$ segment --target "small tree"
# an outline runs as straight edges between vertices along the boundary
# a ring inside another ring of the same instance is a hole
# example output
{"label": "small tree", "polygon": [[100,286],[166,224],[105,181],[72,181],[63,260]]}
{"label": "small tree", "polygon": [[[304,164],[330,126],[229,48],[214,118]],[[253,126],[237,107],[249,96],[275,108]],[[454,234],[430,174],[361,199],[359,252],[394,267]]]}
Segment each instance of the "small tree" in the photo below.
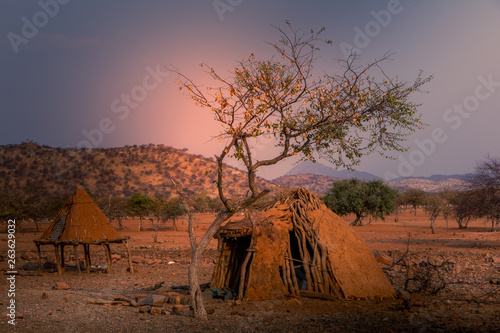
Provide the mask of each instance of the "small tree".
{"label": "small tree", "polygon": [[428,195],[424,204],[424,208],[429,218],[430,222],[430,227],[432,231],[432,234],[435,234],[435,222],[439,214],[443,212],[443,206],[445,205],[445,201],[444,200],[441,196],[437,195]]}
{"label": "small tree", "polygon": [[139,216],[139,223],[138,230],[141,231],[143,227],[142,221],[143,217],[147,216],[150,212],[151,206],[153,201],[150,197],[146,195],[139,192],[136,192],[129,198],[128,203],[128,209],[131,214],[135,216]]}
{"label": "small tree", "polygon": [[474,199],[473,201],[477,203],[478,214],[486,217],[491,220],[492,227],[492,231],[497,231],[500,223],[500,158],[498,158],[487,156],[484,160],[479,162],[476,167],[474,173],[470,176],[468,180],[470,192]]}
{"label": "small tree", "polygon": [[[217,157],[217,189],[223,208],[199,241],[190,233],[192,257],[189,273],[190,287],[195,316],[206,319],[207,315],[203,305],[198,280],[198,267],[201,254],[222,224],[237,212],[248,207],[266,195],[270,189],[259,189],[256,182],[257,171],[263,167],[273,165],[296,154],[303,159],[315,160],[313,154],[327,159],[338,166],[350,167],[359,163],[361,156],[376,151],[383,155],[390,151],[407,149],[401,144],[411,132],[423,125],[417,112],[418,106],[408,98],[430,79],[419,76],[412,82],[402,82],[385,74],[381,69],[382,62],[389,59],[389,54],[364,66],[357,65],[357,55],[353,54],[345,60],[340,60],[340,73],[336,75],[313,70],[318,58],[318,43],[332,43],[319,37],[324,29],[306,34],[293,29],[287,21],[288,31],[277,28],[281,35],[280,43],[272,44],[277,56],[262,61],[252,54],[248,59],[238,62],[232,73],[221,75],[208,65],[202,65],[209,77],[217,82],[216,86],[203,89],[176,69],[172,69],[178,76],[179,89],[183,91],[199,106],[208,108],[222,127],[222,133],[218,137],[225,144]],[[224,180],[225,161],[229,156],[242,162],[247,172],[248,196],[230,200]],[[278,148],[274,156],[258,161],[254,155],[254,145],[257,139],[268,140]]]}
{"label": "small tree", "polygon": [[154,236],[154,243],[158,242],[158,232],[160,223],[166,219],[168,215],[167,204],[168,206],[168,200],[162,195],[156,195],[154,199],[151,200],[149,208],[154,217],[151,222],[154,230],[155,231]]}
{"label": "small tree", "polygon": [[170,198],[166,203],[166,214],[167,218],[172,219],[173,223],[173,229],[177,231],[176,219],[181,216],[183,216],[186,214],[186,210],[180,198]]}
{"label": "small tree", "polygon": [[426,192],[420,189],[411,188],[409,189],[403,193],[403,201],[408,205],[412,206],[414,211],[414,215],[416,215],[417,211],[417,207],[425,205],[427,196]]}
{"label": "small tree", "polygon": [[393,189],[379,180],[364,182],[354,178],[352,179],[339,181],[334,183],[333,187],[323,199],[326,205],[333,211],[341,216],[352,213],[356,215],[356,219],[350,225],[357,226],[362,225],[362,219],[368,216],[384,219],[386,215],[394,212],[396,204],[396,198],[397,192]]}

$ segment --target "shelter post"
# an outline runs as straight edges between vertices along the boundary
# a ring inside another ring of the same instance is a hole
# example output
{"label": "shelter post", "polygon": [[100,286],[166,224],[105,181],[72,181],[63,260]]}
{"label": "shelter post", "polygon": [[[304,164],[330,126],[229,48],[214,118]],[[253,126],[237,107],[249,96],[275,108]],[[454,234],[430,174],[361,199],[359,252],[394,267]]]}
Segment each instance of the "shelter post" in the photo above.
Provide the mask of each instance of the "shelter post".
{"label": "shelter post", "polygon": [[78,255],[78,244],[74,244],[73,246],[75,259],[76,264],[77,274],[79,275],[81,274],[80,269],[80,265]]}
{"label": "shelter post", "polygon": [[55,244],[54,246],[55,246],[56,263],[57,263],[58,274],[62,274],[61,259],[60,253],[59,244]]}
{"label": "shelter post", "polygon": [[41,250],[40,243],[36,243],[38,255],[38,264],[39,272],[41,275],[42,271],[42,265]]}

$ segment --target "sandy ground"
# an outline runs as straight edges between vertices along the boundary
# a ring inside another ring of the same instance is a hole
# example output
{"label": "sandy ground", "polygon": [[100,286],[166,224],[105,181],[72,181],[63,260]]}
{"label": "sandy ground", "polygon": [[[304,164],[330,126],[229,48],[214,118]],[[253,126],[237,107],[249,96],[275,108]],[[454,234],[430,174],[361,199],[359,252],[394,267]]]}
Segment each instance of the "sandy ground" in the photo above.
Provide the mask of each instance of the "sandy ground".
{"label": "sandy ground", "polygon": [[[73,270],[59,276],[56,271],[38,276],[36,249],[33,240],[39,236],[32,223],[27,222],[16,236],[16,258],[15,297],[9,297],[10,283],[7,264],[7,235],[5,225],[0,228],[0,268],[4,274],[0,281],[0,327],[2,332],[16,331],[23,332],[203,332],[207,331],[228,332],[500,332],[500,233],[489,232],[490,226],[482,221],[474,221],[468,229],[459,230],[455,222],[450,219],[448,230],[444,219],[438,219],[436,233],[432,235],[425,212],[418,211],[416,216],[407,209],[395,222],[395,216],[390,216],[384,221],[366,221],[366,225],[354,229],[380,259],[380,265],[396,288],[407,289],[411,292],[411,300],[371,301],[363,300],[331,301],[303,298],[298,300],[288,299],[259,302],[209,301],[206,306],[213,312],[206,323],[193,318],[188,305],[175,309],[183,312],[175,313],[172,304],[166,304],[163,309],[167,314],[152,315],[117,299],[140,300],[159,287],[186,285],[190,253],[185,220],[178,221],[178,231],[173,230],[169,221],[158,234],[159,243],[154,243],[150,222],[145,222],[146,231],[137,231],[138,220],[126,220],[124,229],[120,233],[131,237],[130,243],[137,273],[131,274],[127,272],[126,252],[122,245],[111,246],[116,255],[113,274],[98,272],[78,275]],[[210,282],[217,254],[217,244],[214,239],[205,252],[201,267],[201,283]],[[200,237],[213,218],[213,214],[198,214],[195,230]],[[104,250],[91,246],[92,262],[106,265]],[[15,300],[17,318],[14,325],[9,324],[8,308],[11,299]],[[44,262],[54,260],[53,246],[45,246],[42,253]],[[70,286],[70,290],[55,290],[56,282],[64,282]],[[174,288],[170,295],[183,295],[188,293],[185,289]],[[74,264],[68,248],[69,265]],[[42,231],[48,226],[46,222],[41,225]]]}

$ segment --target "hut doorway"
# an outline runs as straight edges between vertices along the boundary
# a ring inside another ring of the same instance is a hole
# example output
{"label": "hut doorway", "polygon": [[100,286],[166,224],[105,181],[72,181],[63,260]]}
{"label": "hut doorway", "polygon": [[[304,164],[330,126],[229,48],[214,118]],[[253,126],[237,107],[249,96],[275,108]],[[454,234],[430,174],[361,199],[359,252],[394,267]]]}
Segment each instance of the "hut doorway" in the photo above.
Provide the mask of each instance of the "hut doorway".
{"label": "hut doorway", "polygon": [[219,264],[220,268],[215,270],[216,276],[214,276],[212,286],[224,286],[239,292],[242,276],[244,274],[243,285],[243,288],[248,281],[249,274],[247,269],[251,262],[251,253],[250,249],[251,241],[251,236],[243,236],[245,237],[231,238],[225,238],[221,244]]}

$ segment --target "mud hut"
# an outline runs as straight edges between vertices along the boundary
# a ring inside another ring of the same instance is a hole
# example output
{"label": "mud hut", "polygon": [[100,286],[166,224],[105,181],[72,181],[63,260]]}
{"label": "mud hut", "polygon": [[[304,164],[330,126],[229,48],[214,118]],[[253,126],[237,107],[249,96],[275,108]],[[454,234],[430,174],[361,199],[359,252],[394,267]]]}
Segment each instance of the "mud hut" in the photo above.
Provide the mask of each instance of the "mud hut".
{"label": "mud hut", "polygon": [[292,192],[273,206],[263,211],[255,218],[231,222],[222,227],[218,234],[220,255],[216,265],[212,281],[212,288],[228,287],[237,291],[239,299],[252,300],[260,300],[280,298],[289,295],[335,299],[393,298],[395,291],[384,274],[371,251],[346,222],[325,206],[323,202],[313,194],[303,189],[299,189]]}
{"label": "mud hut", "polygon": [[41,255],[41,245],[50,244],[54,246],[59,275],[64,271],[64,247],[68,245],[73,246],[77,272],[80,273],[80,264],[78,258],[78,246],[82,244],[84,252],[86,271],[90,272],[91,265],[90,252],[90,245],[102,245],[107,255],[108,269],[108,273],[112,273],[112,264],[110,244],[116,243],[120,243],[124,245],[127,251],[129,264],[129,271],[133,272],[130,250],[127,243],[129,236],[122,237],[115,229],[102,211],[87,193],[84,189],[77,189],[47,229],[39,239],[34,240],[38,250],[38,257],[39,271],[42,272]]}

